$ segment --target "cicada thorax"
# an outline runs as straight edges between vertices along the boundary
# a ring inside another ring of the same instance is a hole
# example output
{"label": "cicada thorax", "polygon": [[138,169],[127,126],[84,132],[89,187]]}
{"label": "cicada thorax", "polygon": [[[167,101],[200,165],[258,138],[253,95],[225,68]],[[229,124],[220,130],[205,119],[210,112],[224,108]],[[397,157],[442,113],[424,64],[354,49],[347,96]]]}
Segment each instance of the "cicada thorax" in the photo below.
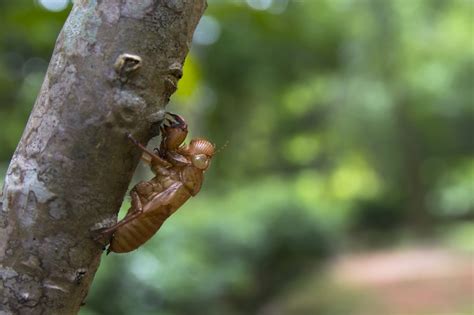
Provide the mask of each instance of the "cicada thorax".
{"label": "cicada thorax", "polygon": [[187,188],[190,192],[192,196],[194,196],[200,191],[203,181],[203,172],[200,170],[193,167],[184,167],[181,173],[181,179],[183,183]]}
{"label": "cicada thorax", "polygon": [[[162,191],[163,191],[163,186],[159,178],[156,177],[148,181],[144,181],[140,182],[136,185],[135,185],[134,189],[138,194],[142,203],[143,204],[144,204],[153,198],[153,196]],[[131,207],[128,211],[130,212]]]}

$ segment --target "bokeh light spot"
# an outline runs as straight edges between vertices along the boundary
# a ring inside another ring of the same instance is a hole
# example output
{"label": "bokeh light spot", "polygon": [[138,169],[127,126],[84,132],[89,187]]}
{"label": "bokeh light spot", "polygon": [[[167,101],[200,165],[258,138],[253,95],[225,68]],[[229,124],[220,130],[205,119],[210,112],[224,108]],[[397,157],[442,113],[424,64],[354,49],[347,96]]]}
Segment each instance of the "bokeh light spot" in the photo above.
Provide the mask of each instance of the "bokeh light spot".
{"label": "bokeh light spot", "polygon": [[256,10],[266,10],[270,8],[272,4],[273,0],[246,0],[247,4],[252,8]]}
{"label": "bokeh light spot", "polygon": [[353,156],[344,161],[333,173],[330,179],[330,186],[335,197],[342,200],[346,200],[360,198],[370,198],[375,196],[381,189],[381,184],[375,172],[363,158],[358,156]]}
{"label": "bokeh light spot", "polygon": [[69,3],[69,0],[38,0],[39,4],[45,8],[47,10],[55,12],[58,12],[63,10],[66,9]]}
{"label": "bokeh light spot", "polygon": [[195,31],[194,35],[193,40],[196,44],[203,45],[210,45],[216,42],[219,38],[221,30],[219,22],[214,18],[210,16],[203,16],[200,21]]}

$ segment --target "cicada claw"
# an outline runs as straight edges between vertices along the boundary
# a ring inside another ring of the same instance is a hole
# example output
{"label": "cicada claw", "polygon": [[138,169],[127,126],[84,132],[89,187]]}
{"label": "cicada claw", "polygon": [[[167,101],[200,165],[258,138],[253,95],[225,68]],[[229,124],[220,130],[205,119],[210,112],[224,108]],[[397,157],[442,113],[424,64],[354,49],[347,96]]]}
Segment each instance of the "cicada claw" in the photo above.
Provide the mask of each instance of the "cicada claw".
{"label": "cicada claw", "polygon": [[170,127],[177,128],[179,128],[183,130],[187,130],[187,124],[184,119],[184,118],[177,114],[171,113],[172,112],[166,112],[166,114],[170,116],[175,120],[173,121],[168,118],[166,120],[171,123]]}

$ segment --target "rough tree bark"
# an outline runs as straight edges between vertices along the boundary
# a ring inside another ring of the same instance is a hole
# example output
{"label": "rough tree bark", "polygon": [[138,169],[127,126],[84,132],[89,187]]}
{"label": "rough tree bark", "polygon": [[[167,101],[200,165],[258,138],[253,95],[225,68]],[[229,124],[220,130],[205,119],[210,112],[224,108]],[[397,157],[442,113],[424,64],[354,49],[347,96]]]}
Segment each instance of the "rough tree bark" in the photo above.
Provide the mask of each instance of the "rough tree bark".
{"label": "rough tree bark", "polygon": [[194,30],[206,6],[205,0],[78,0],[75,4],[60,34],[42,87],[25,130],[8,169],[0,205],[0,314],[76,314],[86,295],[100,261],[102,250],[92,239],[93,230],[113,224],[140,154],[126,139],[125,134],[129,132],[145,143],[154,135],[154,128],[162,119],[165,106],[176,87]]}

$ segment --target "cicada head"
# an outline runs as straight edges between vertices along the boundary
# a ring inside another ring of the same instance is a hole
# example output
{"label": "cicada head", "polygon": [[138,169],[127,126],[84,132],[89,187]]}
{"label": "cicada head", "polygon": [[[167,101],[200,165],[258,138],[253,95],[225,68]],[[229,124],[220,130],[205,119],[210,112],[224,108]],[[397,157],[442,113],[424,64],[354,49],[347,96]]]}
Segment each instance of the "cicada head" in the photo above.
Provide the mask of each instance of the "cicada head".
{"label": "cicada head", "polygon": [[206,170],[209,166],[210,162],[212,158],[215,153],[215,148],[213,144],[207,140],[201,138],[197,138],[192,140],[189,144],[187,148],[188,154],[190,155],[193,166],[197,168],[202,170]]}

